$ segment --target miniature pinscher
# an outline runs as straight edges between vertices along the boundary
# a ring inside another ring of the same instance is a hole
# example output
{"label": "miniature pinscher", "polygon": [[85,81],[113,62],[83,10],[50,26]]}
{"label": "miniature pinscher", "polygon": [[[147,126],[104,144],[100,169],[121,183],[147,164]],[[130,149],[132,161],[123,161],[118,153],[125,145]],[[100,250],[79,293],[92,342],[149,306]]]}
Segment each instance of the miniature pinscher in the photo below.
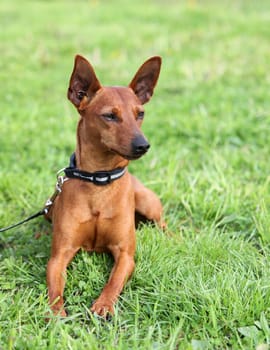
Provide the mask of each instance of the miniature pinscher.
{"label": "miniature pinscher", "polygon": [[82,249],[91,252],[110,252],[114,259],[114,265],[109,278],[100,295],[91,306],[91,312],[103,317],[114,313],[114,305],[126,282],[134,270],[135,238],[135,212],[146,219],[155,222],[161,227],[165,226],[162,220],[162,206],[158,197],[128,172],[127,167],[130,160],[138,159],[146,153],[150,146],[141,129],[144,116],[143,105],[150,100],[159,76],[161,63],[161,58],[157,56],[148,59],[139,69],[128,87],[105,87],[101,85],[90,63],[81,56],[77,54],[68,90],[68,99],[74,104],[80,116],[77,128],[77,142],[71,168],[67,172],[61,191],[55,200],[49,214],[53,224],[53,233],[51,253],[47,268],[47,281],[50,307],[54,315],[66,316],[63,296],[67,266],[78,251]]}

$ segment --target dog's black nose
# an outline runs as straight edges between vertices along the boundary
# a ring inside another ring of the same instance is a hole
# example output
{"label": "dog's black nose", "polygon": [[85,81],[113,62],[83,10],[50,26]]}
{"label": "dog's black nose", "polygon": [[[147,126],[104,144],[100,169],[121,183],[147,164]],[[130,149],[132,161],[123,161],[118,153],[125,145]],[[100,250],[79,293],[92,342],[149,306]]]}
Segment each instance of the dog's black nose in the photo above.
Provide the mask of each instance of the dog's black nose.
{"label": "dog's black nose", "polygon": [[135,137],[132,142],[132,153],[136,156],[140,156],[147,152],[150,147],[150,145],[143,135],[139,135]]}

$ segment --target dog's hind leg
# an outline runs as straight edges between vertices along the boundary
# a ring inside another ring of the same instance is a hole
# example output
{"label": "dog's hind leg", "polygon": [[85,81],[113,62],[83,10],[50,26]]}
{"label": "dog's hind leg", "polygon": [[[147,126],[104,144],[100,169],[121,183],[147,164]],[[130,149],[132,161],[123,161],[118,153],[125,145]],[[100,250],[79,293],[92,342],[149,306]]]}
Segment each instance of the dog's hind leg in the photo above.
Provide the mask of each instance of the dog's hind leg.
{"label": "dog's hind leg", "polygon": [[162,214],[163,210],[161,202],[157,195],[152,191],[144,186],[138,179],[132,176],[132,181],[134,189],[135,195],[135,210],[138,217],[144,221],[151,221],[157,223],[161,228],[165,229],[166,225],[162,218]]}

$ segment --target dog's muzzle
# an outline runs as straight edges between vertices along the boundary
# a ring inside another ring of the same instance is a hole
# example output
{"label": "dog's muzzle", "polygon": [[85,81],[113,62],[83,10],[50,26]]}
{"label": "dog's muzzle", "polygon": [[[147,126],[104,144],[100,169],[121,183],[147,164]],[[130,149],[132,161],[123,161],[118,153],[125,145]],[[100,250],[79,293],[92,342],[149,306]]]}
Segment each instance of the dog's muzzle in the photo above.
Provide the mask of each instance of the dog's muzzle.
{"label": "dog's muzzle", "polygon": [[146,139],[143,135],[138,135],[132,140],[131,147],[132,154],[135,158],[139,157],[143,155],[147,152],[150,147],[150,145]]}

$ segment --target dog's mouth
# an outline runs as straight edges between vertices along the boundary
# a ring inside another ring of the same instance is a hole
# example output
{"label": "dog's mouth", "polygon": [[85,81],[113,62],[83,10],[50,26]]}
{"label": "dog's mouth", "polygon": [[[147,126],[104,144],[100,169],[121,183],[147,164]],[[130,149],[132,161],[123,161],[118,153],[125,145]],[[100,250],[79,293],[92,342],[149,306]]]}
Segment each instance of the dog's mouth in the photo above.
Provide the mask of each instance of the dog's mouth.
{"label": "dog's mouth", "polygon": [[138,155],[127,156],[129,155],[123,155],[121,156],[128,160],[135,160],[141,158],[145,153]]}
{"label": "dog's mouth", "polygon": [[134,154],[135,153],[131,154],[124,154],[117,151],[113,149],[110,149],[110,151],[126,159],[127,160],[136,160],[142,157],[146,152],[142,152]]}

